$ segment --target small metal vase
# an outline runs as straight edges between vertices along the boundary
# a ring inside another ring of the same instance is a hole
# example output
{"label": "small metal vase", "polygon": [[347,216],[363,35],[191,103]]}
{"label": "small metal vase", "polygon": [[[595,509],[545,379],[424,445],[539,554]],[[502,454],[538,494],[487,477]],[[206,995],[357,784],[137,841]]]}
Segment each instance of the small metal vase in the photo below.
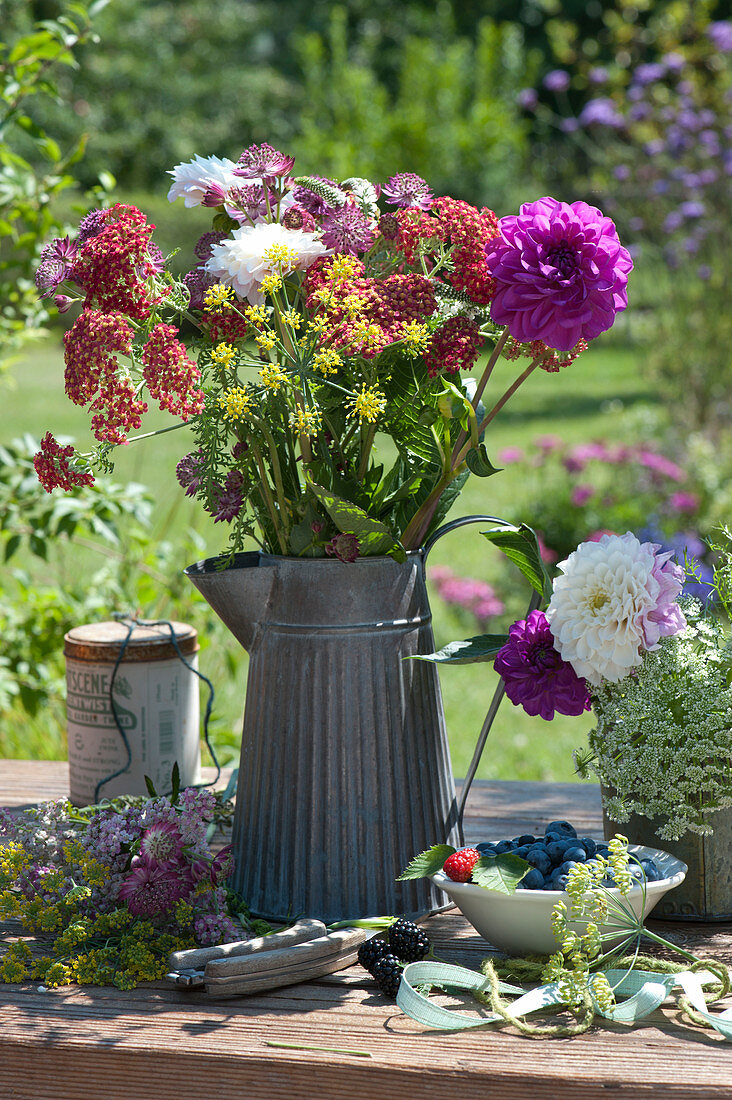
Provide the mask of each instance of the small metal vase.
{"label": "small metal vase", "polygon": [[236,865],[232,884],[255,913],[279,920],[307,913],[327,922],[381,914],[423,915],[445,904],[445,897],[427,880],[395,881],[412,857],[438,842],[458,844],[458,813],[436,665],[407,658],[435,650],[424,572],[424,551],[417,551],[400,564],[388,557],[364,557],[349,565],[333,559],[301,559],[242,552],[223,570],[215,558],[196,563],[184,571],[250,655],[244,722],[232,843]]}
{"label": "small metal vase", "polygon": [[[627,837],[630,842],[666,850],[687,864],[688,870],[683,882],[665,895],[654,909],[652,918],[679,921],[722,922],[732,920],[732,808],[726,808],[711,814],[709,820],[714,832],[704,836],[688,833],[675,841],[662,840],[655,831],[662,826],[664,820],[632,814],[628,822],[619,824],[611,820],[603,808],[603,818],[606,837],[619,833]],[[603,804],[612,792],[603,787]]]}

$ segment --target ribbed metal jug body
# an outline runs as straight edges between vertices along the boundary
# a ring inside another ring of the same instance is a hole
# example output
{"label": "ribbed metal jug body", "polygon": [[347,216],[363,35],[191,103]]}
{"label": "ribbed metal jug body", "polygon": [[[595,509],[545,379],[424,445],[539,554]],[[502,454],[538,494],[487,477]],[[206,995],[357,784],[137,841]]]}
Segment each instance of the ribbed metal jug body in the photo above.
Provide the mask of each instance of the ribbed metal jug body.
{"label": "ribbed metal jug body", "polygon": [[[405,658],[434,651],[434,642],[421,553],[411,553],[404,564],[388,558],[364,558],[350,564],[328,559],[294,559],[242,554],[233,568],[212,574],[204,562],[185,571],[206,597],[209,576],[215,589],[212,604],[249,649],[250,659],[233,839],[236,864],[234,884],[254,911],[274,918],[303,913],[329,921],[381,914],[425,914],[446,900],[427,880],[399,883],[395,880],[412,857],[437,842],[457,843],[455,796],[438,677],[434,664]],[[237,589],[241,600],[258,598],[257,621],[235,625]]]}

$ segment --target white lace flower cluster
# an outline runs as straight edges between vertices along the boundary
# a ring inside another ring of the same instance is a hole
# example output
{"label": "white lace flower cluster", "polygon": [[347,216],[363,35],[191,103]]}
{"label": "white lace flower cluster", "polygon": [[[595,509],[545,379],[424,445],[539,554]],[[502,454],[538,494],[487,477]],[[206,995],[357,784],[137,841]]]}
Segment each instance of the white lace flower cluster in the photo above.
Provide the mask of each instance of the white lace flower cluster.
{"label": "white lace flower cluster", "polygon": [[688,831],[703,834],[713,831],[706,815],[732,804],[732,773],[728,764],[732,753],[732,688],[729,683],[730,661],[724,629],[713,619],[705,617],[696,601],[681,600],[688,626],[682,633],[662,639],[657,649],[647,654],[637,671],[617,683],[604,682],[593,694],[593,709],[599,725],[590,733],[590,747],[594,754],[591,766],[603,784],[617,792],[605,805],[610,817],[617,822],[627,821],[632,813],[665,820],[657,835],[666,840],[675,840]]}

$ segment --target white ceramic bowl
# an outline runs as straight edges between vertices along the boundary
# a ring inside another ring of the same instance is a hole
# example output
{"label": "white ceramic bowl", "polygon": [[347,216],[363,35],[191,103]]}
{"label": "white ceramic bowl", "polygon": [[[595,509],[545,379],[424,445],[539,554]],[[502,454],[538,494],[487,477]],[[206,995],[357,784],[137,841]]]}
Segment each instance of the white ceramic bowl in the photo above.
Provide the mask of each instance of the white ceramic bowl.
{"label": "white ceramic bowl", "polygon": [[[482,937],[495,947],[509,955],[550,954],[557,950],[557,942],[551,930],[551,916],[554,905],[563,898],[569,909],[569,900],[563,891],[518,889],[514,894],[506,894],[468,883],[457,883],[441,872],[432,875],[432,881],[445,892]],[[629,844],[629,851],[641,858],[652,858],[665,877],[657,881],[646,883],[645,913],[646,917],[665,893],[682,882],[686,874],[687,866],[671,854],[651,848]],[[631,887],[627,899],[637,916],[641,915],[643,900],[642,886]],[[616,889],[610,889],[610,893],[620,896]],[[616,942],[623,941],[621,935]]]}

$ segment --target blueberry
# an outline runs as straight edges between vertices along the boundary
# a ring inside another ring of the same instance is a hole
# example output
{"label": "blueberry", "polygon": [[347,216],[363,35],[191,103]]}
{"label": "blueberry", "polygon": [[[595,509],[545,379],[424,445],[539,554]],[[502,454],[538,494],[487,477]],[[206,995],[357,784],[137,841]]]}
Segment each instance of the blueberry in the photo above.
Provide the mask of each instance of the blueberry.
{"label": "blueberry", "polygon": [[604,842],[600,842],[596,844],[596,849],[595,854],[600,855],[607,857],[609,853],[609,846]]}
{"label": "blueberry", "polygon": [[534,835],[528,834],[524,834],[518,837],[518,842],[520,846],[526,845],[530,846],[534,844],[537,839]]}
{"label": "blueberry", "polygon": [[644,871],[648,882],[658,881],[663,878],[663,874],[652,859],[642,859],[640,864]]}
{"label": "blueberry", "polygon": [[579,843],[585,850],[588,858],[590,858],[596,854],[597,850],[597,842],[591,838],[587,837],[583,837],[579,839]]}
{"label": "blueberry", "polygon": [[541,889],[544,882],[544,877],[542,873],[538,868],[532,867],[524,877],[519,885],[527,889]]}
{"label": "blueberry", "polygon": [[502,854],[507,852],[513,849],[513,843],[509,840],[505,840],[498,842],[495,846],[495,854]]}
{"label": "blueberry", "polygon": [[564,890],[568,882],[569,874],[563,873],[552,879],[552,889],[562,891]]}
{"label": "blueberry", "polygon": [[572,860],[578,862],[585,862],[587,858],[587,853],[584,846],[574,845],[572,847],[565,849],[564,856],[565,860]]}
{"label": "blueberry", "polygon": [[577,835],[575,828],[567,821],[558,820],[560,821],[554,821],[548,824],[545,829],[545,835],[551,831],[556,832],[562,835],[567,836],[576,837]]}
{"label": "blueberry", "polygon": [[494,844],[486,842],[482,842],[475,846],[477,851],[486,856],[494,856],[496,853],[496,849]]}
{"label": "blueberry", "polygon": [[565,852],[573,846],[572,841],[568,838],[562,840],[552,841],[546,845],[548,855],[554,864],[557,865],[563,861]]}
{"label": "blueberry", "polygon": [[544,848],[540,848],[536,846],[532,846],[527,853],[525,858],[531,865],[541,871],[544,876],[550,871],[552,864],[550,857]]}
{"label": "blueberry", "polygon": [[514,854],[522,858],[526,858],[526,855],[530,849],[530,844],[524,844],[512,850]]}

